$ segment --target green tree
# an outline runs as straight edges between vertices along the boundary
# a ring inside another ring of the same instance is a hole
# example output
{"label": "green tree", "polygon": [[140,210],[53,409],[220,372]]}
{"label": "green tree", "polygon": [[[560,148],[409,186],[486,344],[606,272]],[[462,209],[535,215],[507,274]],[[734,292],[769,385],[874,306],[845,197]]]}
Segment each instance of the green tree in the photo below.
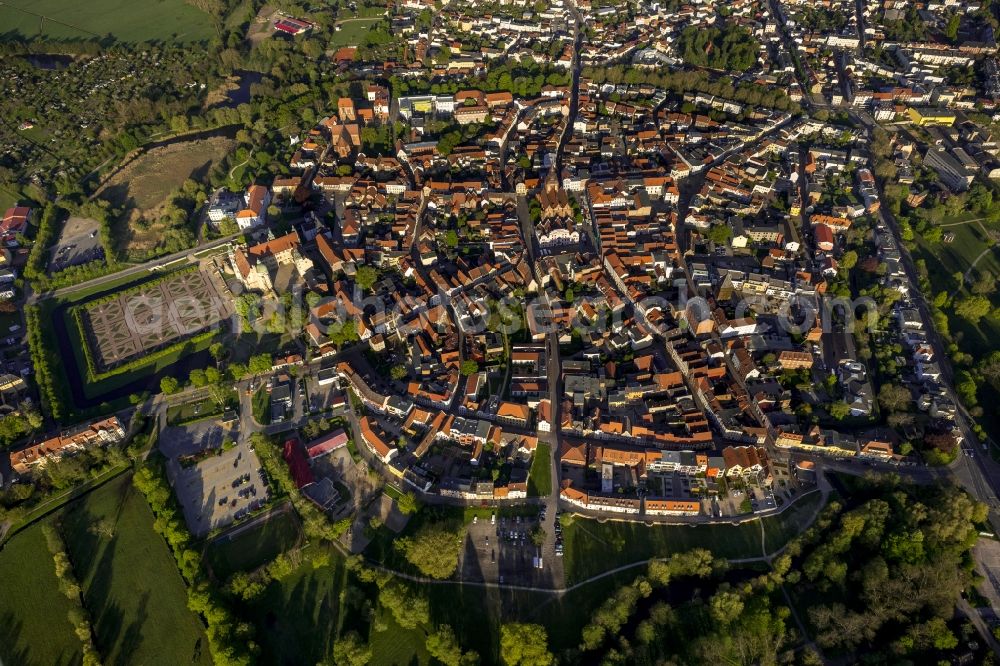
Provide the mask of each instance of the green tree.
{"label": "green tree", "polygon": [[189,376],[189,382],[196,387],[203,387],[208,384],[205,371],[201,369],[191,369]]}
{"label": "green tree", "polygon": [[840,401],[835,401],[827,405],[827,408],[830,416],[838,420],[842,420],[846,418],[850,415],[850,407],[846,402]]}
{"label": "green tree", "polygon": [[369,266],[362,266],[357,269],[355,276],[355,281],[359,288],[365,291],[370,290],[378,279],[378,272],[373,268]]}
{"label": "green tree", "polygon": [[419,594],[413,589],[399,582],[394,581],[383,587],[379,594],[379,603],[391,612],[396,623],[404,629],[414,629],[421,626],[430,624],[430,607],[427,598]]}
{"label": "green tree", "polygon": [[373,656],[373,651],[361,638],[357,632],[349,631],[334,643],[332,661],[328,661],[329,666],[366,666],[371,663]]}
{"label": "green tree", "polygon": [[478,654],[471,651],[464,654],[451,626],[446,624],[440,626],[437,631],[427,636],[426,647],[429,654],[446,666],[469,666],[478,663]]}
{"label": "green tree", "polygon": [[213,359],[218,363],[224,358],[225,358],[226,352],[224,345],[220,341],[212,344],[209,348],[209,352]]}
{"label": "green tree", "polygon": [[161,392],[168,395],[177,393],[179,389],[179,383],[177,379],[170,376],[161,378],[160,384]]}
{"label": "green tree", "polygon": [[253,356],[249,359],[248,370],[250,374],[263,374],[269,372],[273,369],[273,358],[271,354],[266,353],[262,353]]}
{"label": "green tree", "polygon": [[984,296],[980,295],[974,295],[962,299],[957,302],[955,306],[955,313],[964,318],[974,325],[991,312],[992,308],[990,300]]}
{"label": "green tree", "polygon": [[744,607],[744,603],[742,597],[738,594],[734,592],[726,590],[722,590],[713,595],[709,601],[709,608],[712,619],[717,623],[725,625],[729,624],[736,620],[742,614]]}
{"label": "green tree", "polygon": [[945,37],[952,43],[957,43],[958,35],[961,23],[961,16],[957,13],[953,13],[950,17],[945,27],[944,32]]}
{"label": "green tree", "polygon": [[415,566],[423,575],[438,579],[446,579],[452,576],[457,569],[459,556],[462,546],[463,527],[446,522],[440,522],[423,526],[412,536],[395,540],[395,546],[411,564]]}
{"label": "green tree", "polygon": [[544,627],[538,624],[518,623],[506,623],[501,626],[500,647],[500,656],[503,664],[507,666],[550,666],[554,660],[552,653],[548,649],[548,640],[547,633]]}
{"label": "green tree", "polygon": [[883,408],[889,411],[901,411],[906,409],[912,401],[912,397],[909,390],[904,387],[893,384],[887,383],[880,388],[878,395],[878,399]]}
{"label": "green tree", "polygon": [[460,371],[463,376],[469,376],[479,371],[479,366],[477,361],[471,359],[467,359],[461,363],[461,367]]}
{"label": "green tree", "polygon": [[857,252],[853,250],[847,250],[842,256],[839,263],[841,268],[848,270],[852,269],[857,264],[858,258]]}
{"label": "green tree", "polygon": [[732,237],[732,228],[727,224],[717,224],[711,226],[708,232],[708,236],[711,241],[717,245],[726,245]]}

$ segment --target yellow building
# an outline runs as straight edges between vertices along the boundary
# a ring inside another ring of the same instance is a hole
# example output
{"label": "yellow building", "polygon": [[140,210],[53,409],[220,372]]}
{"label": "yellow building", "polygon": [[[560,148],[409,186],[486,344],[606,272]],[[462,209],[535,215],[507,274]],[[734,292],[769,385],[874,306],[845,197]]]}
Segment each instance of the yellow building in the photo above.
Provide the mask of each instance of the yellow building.
{"label": "yellow building", "polygon": [[946,109],[923,107],[911,107],[906,110],[911,122],[919,126],[936,125],[952,126],[957,118],[954,113]]}

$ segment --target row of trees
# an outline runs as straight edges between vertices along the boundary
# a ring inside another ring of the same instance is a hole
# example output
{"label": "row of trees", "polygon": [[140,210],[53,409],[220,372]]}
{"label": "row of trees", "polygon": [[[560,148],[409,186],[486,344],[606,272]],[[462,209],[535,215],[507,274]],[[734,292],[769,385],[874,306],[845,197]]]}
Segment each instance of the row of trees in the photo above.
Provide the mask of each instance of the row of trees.
{"label": "row of trees", "polygon": [[[233,575],[225,584],[225,590],[227,594],[243,602],[247,602],[259,597],[271,582],[285,580],[300,569],[306,561],[301,550],[295,550],[277,555],[271,562],[251,572],[239,572]],[[316,548],[311,551],[308,561],[315,570],[330,564],[330,552],[322,548]]]}
{"label": "row of trees", "polygon": [[617,65],[609,67],[584,67],[582,76],[589,78],[600,84],[604,82],[634,84],[646,83],[674,93],[699,92],[743,103],[755,107],[763,107],[795,112],[799,111],[799,105],[790,99],[785,90],[778,88],[768,88],[751,84],[734,84],[728,76],[714,78],[702,70],[645,70]]}
{"label": "row of trees", "polygon": [[35,305],[26,305],[24,310],[25,316],[26,337],[34,371],[35,382],[41,398],[42,407],[54,420],[59,421],[65,414],[62,398],[63,392],[63,386],[57,386],[55,367],[58,363],[55,350],[44,339],[43,326],[47,325],[42,322],[39,307]]}
{"label": "row of trees", "polygon": [[155,516],[154,528],[167,542],[175,558],[178,567],[188,587],[188,608],[201,615],[206,624],[210,651],[217,666],[245,666],[253,663],[258,647],[253,639],[253,629],[250,624],[238,621],[219,594],[210,584],[201,567],[201,555],[193,546],[191,537],[166,477],[163,460],[150,458],[134,475],[133,484],[145,497]]}
{"label": "row of trees", "polygon": [[[344,595],[347,604],[372,623],[372,633],[388,631],[391,625],[380,618],[375,608],[382,608],[401,629],[422,631],[425,636],[425,648],[434,659],[446,666],[473,666],[480,663],[480,654],[464,647],[452,625],[437,622],[433,615],[429,599],[417,586],[397,578],[393,574],[366,565],[360,556],[352,556],[347,559],[347,569],[362,588],[349,586]],[[499,651],[502,663],[508,666],[552,666],[555,658],[548,648],[548,637],[545,628],[536,624],[513,622],[500,625]],[[355,629],[342,634],[334,644],[331,664],[357,666],[373,663],[373,650]],[[482,627],[459,627],[469,632],[482,631]]]}
{"label": "row of trees", "polygon": [[[226,404],[231,396],[230,382],[238,381],[248,377],[268,373],[273,369],[273,356],[266,352],[251,356],[246,364],[233,362],[223,369],[209,366],[203,369],[196,368],[189,371],[188,385],[197,388],[207,387],[210,398],[221,406]],[[169,395],[178,393],[182,388],[181,381],[171,375],[161,378],[160,387],[162,393]],[[226,351],[221,342],[210,344],[209,351],[217,364],[221,364]]]}
{"label": "row of trees", "polygon": [[58,525],[44,524],[42,530],[47,546],[53,558],[59,590],[71,601],[72,607],[68,613],[68,619],[81,643],[83,666],[100,666],[101,662],[100,656],[94,642],[94,633],[89,614],[83,602],[81,587],[76,577],[66,549],[66,545],[58,529]]}

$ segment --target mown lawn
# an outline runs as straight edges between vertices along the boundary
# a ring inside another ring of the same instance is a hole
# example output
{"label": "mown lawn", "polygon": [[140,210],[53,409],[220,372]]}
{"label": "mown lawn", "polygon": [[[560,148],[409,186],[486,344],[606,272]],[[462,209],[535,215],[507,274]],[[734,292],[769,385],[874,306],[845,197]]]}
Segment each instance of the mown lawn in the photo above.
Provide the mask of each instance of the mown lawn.
{"label": "mown lawn", "polygon": [[371,664],[377,664],[381,666],[409,666],[418,664],[422,666],[430,663],[430,656],[427,651],[425,645],[426,638],[423,630],[419,628],[413,629],[404,629],[396,623],[391,613],[380,606],[377,612],[378,620],[386,626],[383,631],[373,631],[369,637],[373,653]]}
{"label": "mown lawn", "polygon": [[232,537],[223,536],[213,541],[207,546],[206,553],[207,560],[216,579],[222,582],[237,571],[251,571],[274,559],[281,553],[295,546],[301,537],[301,532],[298,521],[293,511],[285,511],[250,529],[243,531]]}
{"label": "mown lawn", "polygon": [[68,613],[72,607],[70,601],[59,591],[52,558],[47,548],[40,521],[14,537],[0,553],[0,663],[23,666],[66,666],[81,663],[80,644],[68,620]]}
{"label": "mown lawn", "polygon": [[14,206],[21,198],[13,192],[4,187],[0,187],[0,215],[9,208]]}
{"label": "mown lawn", "polygon": [[538,443],[536,450],[533,457],[528,480],[528,494],[531,496],[548,496],[551,492],[551,450],[549,444]]}
{"label": "mown lawn", "polygon": [[131,475],[123,475],[69,506],[63,515],[63,533],[94,624],[98,648],[105,664],[134,663],[210,664],[211,660],[203,626],[199,618],[187,608],[186,588],[165,542],[153,529],[153,516],[144,498],[131,486]]}
{"label": "mown lawn", "polygon": [[[110,33],[117,40],[128,42],[140,42],[154,40],[182,42],[206,41],[214,36],[212,21],[209,16],[182,0],[159,0],[155,2],[133,2],[129,0],[95,0],[91,2],[72,2],[65,0],[6,0],[0,11],[0,35],[20,36],[26,38],[41,36],[51,39],[73,39],[101,37]],[[40,22],[39,15],[52,19]]]}
{"label": "mown lawn", "polygon": [[[937,290],[947,287],[949,291],[957,286],[952,277],[955,272],[965,272],[982,252],[989,247],[988,240],[979,222],[943,228],[943,232],[954,234],[955,238],[950,244],[942,242],[934,244],[925,243],[921,237],[917,236],[917,251],[914,258],[926,260],[933,285]],[[988,272],[1000,277],[1000,252],[992,250],[976,264],[976,272]]]}

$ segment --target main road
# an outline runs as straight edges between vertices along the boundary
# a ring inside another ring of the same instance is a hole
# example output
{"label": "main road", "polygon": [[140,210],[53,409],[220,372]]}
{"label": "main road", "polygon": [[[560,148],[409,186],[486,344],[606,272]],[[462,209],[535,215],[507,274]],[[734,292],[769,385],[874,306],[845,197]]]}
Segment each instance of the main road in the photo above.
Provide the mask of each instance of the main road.
{"label": "main road", "polygon": [[113,285],[121,284],[125,278],[141,275],[145,273],[153,272],[171,264],[184,260],[190,261],[198,255],[223,247],[232,241],[242,237],[241,233],[226,236],[190,249],[177,252],[139,264],[129,266],[121,270],[94,278],[71,286],[38,293],[32,291],[26,295],[26,304],[33,304],[40,300],[67,295],[84,290],[91,290],[98,289],[103,285]]}

